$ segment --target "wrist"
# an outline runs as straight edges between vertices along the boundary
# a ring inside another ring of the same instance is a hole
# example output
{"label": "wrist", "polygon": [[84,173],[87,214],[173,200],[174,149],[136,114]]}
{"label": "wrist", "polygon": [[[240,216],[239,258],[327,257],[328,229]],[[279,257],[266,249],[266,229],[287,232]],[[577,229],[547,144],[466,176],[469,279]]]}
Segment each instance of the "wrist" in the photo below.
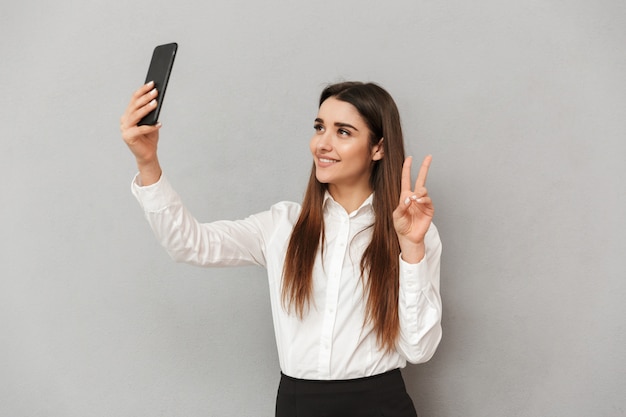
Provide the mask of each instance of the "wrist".
{"label": "wrist", "polygon": [[412,264],[416,264],[422,261],[425,255],[425,245],[423,241],[418,243],[400,243],[401,251],[401,256],[404,262]]}
{"label": "wrist", "polygon": [[142,185],[144,186],[148,186],[158,182],[161,176],[162,172],[160,165],[156,158],[149,161],[137,161],[137,165]]}

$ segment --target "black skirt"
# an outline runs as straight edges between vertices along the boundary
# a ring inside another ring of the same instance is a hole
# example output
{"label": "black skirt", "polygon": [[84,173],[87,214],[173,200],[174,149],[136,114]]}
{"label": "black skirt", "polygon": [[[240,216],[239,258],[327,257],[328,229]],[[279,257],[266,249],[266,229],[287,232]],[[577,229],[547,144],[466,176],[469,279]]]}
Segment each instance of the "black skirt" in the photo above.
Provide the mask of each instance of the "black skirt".
{"label": "black skirt", "polygon": [[278,391],[276,405],[276,417],[382,417],[417,417],[413,403],[406,390],[400,370],[396,369],[382,374],[358,379],[325,381],[296,379],[282,374]]}

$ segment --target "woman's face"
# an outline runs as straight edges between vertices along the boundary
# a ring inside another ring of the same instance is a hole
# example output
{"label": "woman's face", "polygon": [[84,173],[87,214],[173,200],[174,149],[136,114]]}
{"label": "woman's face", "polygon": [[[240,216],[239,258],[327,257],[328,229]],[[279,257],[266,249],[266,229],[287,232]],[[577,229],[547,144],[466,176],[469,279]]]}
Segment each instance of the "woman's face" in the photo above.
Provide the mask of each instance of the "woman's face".
{"label": "woman's face", "polygon": [[352,104],[330,97],[320,106],[314,126],[315,132],[310,142],[310,148],[315,164],[317,181],[328,184],[331,195],[334,189],[348,190],[351,186],[356,191],[367,190],[371,192],[369,181],[374,161],[381,159],[383,155],[381,142],[374,147],[370,147],[370,131],[365,121],[357,110]]}

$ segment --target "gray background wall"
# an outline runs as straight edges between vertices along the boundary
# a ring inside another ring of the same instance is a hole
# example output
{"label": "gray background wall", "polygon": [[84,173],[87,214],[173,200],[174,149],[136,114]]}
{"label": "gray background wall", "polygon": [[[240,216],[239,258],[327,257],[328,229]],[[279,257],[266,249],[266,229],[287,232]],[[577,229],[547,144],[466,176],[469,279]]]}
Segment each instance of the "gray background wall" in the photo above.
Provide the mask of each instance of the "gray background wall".
{"label": "gray background wall", "polygon": [[131,93],[142,83],[153,46],[177,40],[180,49],[162,117],[161,161],[188,206],[202,220],[236,218],[265,209],[278,200],[300,200],[311,161],[307,148],[319,92],[326,83],[347,79],[377,81],[390,91],[401,108],[409,152],[420,159],[429,152],[435,156],[428,183],[437,208],[436,220],[444,242],[442,277],[445,338],[432,361],[403,371],[421,416],[626,416],[626,269],[625,264],[626,6],[622,0],[434,1],[183,1],[5,1],[0,8],[0,410],[1,416],[272,416],[279,374],[264,271],[254,268],[207,270],[173,263],[156,243],[128,189],[135,166],[118,133],[119,120]]}

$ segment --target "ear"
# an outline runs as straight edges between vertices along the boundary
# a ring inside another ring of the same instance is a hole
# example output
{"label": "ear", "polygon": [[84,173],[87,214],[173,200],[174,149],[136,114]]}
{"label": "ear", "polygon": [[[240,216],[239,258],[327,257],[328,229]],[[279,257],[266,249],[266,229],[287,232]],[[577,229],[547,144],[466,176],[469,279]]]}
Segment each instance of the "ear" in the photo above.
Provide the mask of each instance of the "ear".
{"label": "ear", "polygon": [[384,138],[381,138],[377,145],[375,145],[372,149],[372,161],[378,161],[384,158],[384,148],[383,144]]}

